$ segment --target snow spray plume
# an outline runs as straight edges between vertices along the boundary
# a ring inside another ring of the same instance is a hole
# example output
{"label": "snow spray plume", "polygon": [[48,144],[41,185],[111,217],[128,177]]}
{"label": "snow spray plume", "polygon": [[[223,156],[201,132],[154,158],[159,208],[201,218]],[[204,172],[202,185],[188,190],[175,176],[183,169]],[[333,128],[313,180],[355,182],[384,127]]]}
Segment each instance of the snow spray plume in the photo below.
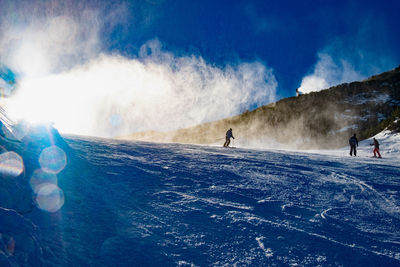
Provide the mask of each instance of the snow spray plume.
{"label": "snow spray plume", "polygon": [[5,1],[1,12],[0,53],[1,61],[23,77],[37,77],[59,72],[66,70],[91,58],[99,53],[100,49],[100,41],[99,34],[100,30],[99,15],[99,11],[88,8],[83,4],[77,1],[64,1],[62,4],[58,1],[39,1],[25,2]]}
{"label": "snow spray plume", "polygon": [[310,75],[303,78],[299,90],[303,93],[309,93],[315,91],[319,91],[341,83],[353,81],[362,79],[365,77],[357,72],[349,62],[345,60],[340,60],[340,63],[335,63],[333,59],[330,55],[323,53],[318,54],[319,60],[315,67],[314,72]]}
{"label": "snow spray plume", "polygon": [[[1,60],[20,75],[17,89],[14,96],[3,103],[12,117],[30,122],[54,122],[56,127],[62,132],[110,137],[148,130],[170,130],[193,125],[237,114],[251,107],[275,101],[276,81],[271,71],[259,62],[246,63],[218,68],[206,63],[201,57],[189,56],[178,57],[168,52],[162,51],[160,41],[150,41],[144,45],[136,59],[129,59],[117,54],[102,53],[101,39],[108,39],[100,34],[112,32],[112,27],[118,24],[123,17],[96,9],[95,4],[86,4],[81,1],[67,1],[62,4],[57,1],[45,1],[20,3],[16,6],[10,1],[5,4],[2,13],[0,47]],[[111,12],[124,13],[124,8],[110,8]]]}
{"label": "snow spray plume", "polygon": [[[314,67],[313,72],[303,78],[299,90],[304,93],[308,93],[325,89],[338,84],[360,80],[364,79],[378,73],[392,69],[397,66],[396,57],[396,53],[388,44],[390,43],[384,22],[380,21],[377,17],[371,16],[371,19],[359,22],[355,21],[354,23],[358,24],[359,28],[357,32],[349,37],[334,40],[328,45],[321,49],[318,55],[318,60]],[[375,35],[379,32],[379,38]]]}
{"label": "snow spray plume", "polygon": [[260,105],[274,100],[277,83],[271,71],[259,62],[243,63],[235,67],[227,66],[223,69],[209,65],[200,57],[189,56],[177,57],[170,53],[162,51],[160,41],[150,41],[143,46],[138,59],[128,59],[118,55],[102,55],[81,66],[65,72],[34,79],[20,81],[20,87],[14,98],[7,101],[9,113],[14,116],[23,118],[29,117],[31,121],[42,119],[55,122],[55,126],[62,132],[110,137],[111,136],[124,135],[140,131],[152,130],[165,131],[189,126],[238,114],[253,105]]}

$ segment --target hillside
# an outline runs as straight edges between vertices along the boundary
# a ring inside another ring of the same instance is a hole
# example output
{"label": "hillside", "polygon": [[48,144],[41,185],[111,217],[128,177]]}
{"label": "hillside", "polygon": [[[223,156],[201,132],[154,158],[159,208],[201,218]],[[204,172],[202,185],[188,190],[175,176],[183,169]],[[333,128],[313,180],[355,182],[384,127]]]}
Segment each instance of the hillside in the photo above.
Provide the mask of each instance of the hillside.
{"label": "hillside", "polygon": [[371,137],[387,127],[393,130],[399,130],[399,123],[394,123],[400,115],[400,67],[393,70],[373,76],[363,81],[342,84],[317,92],[284,99],[272,104],[260,107],[252,111],[248,111],[240,115],[225,119],[192,127],[169,132],[143,132],[121,137],[120,139],[203,144],[222,144],[227,129],[233,128],[236,144],[242,146],[278,147],[283,145],[287,147],[308,149],[315,148],[336,148],[347,144],[349,136],[356,132],[361,140]]}

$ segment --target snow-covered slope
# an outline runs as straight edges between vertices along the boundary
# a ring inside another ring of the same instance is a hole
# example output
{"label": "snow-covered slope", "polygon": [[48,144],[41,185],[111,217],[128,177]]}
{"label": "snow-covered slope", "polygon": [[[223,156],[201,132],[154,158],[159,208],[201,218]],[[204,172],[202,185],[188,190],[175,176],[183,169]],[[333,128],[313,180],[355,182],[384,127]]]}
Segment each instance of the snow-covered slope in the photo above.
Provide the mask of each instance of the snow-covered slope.
{"label": "snow-covered slope", "polygon": [[[400,133],[397,133],[385,130],[370,138],[360,141],[357,150],[357,156],[362,158],[366,158],[373,157],[373,148],[374,150],[373,142],[373,138],[377,139],[380,145],[380,152],[383,158],[387,164],[392,164],[396,165],[400,160]],[[307,152],[328,155],[332,155],[345,157],[349,156],[350,147],[349,146],[338,149],[332,150],[311,150]],[[380,160],[382,159],[373,159],[376,160]]]}
{"label": "snow-covered slope", "polygon": [[[399,162],[400,160],[400,133],[393,133],[389,131],[384,131],[374,136],[378,141],[379,139],[380,146],[380,150],[384,153],[386,158],[391,158],[395,159],[396,158]],[[371,144],[372,142],[371,138],[365,141],[364,142],[364,143]]]}
{"label": "snow-covered slope", "polygon": [[[343,154],[347,149],[321,153],[314,153],[245,149],[226,149],[218,147],[171,144],[128,142],[70,136],[65,139],[69,146],[60,145],[66,157],[64,162],[60,150],[52,150],[48,165],[42,154],[52,144],[31,143],[22,154],[25,171],[16,177],[8,172],[14,161],[1,161],[0,189],[4,197],[0,197],[0,266],[207,266],[211,265],[286,266],[306,265],[313,266],[395,266],[400,264],[400,164],[394,155],[398,145],[391,144],[391,150],[386,150],[386,141],[399,139],[391,135],[385,140],[382,132],[382,152],[385,159],[379,160],[370,158],[366,150],[356,158]],[[66,167],[59,172],[59,166]]]}

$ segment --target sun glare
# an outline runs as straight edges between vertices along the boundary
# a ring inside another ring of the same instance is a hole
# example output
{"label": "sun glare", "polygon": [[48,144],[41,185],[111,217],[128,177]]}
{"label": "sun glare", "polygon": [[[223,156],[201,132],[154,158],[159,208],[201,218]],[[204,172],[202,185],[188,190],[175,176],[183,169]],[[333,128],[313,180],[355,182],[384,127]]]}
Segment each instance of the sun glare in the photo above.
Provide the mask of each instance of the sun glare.
{"label": "sun glare", "polygon": [[22,81],[15,96],[5,101],[8,113],[15,121],[25,121],[31,124],[40,124],[38,123],[54,124],[59,130],[68,132],[73,125],[75,120],[77,119],[72,112],[76,101],[73,90],[68,91],[67,84],[55,83],[54,78],[49,77],[39,79]]}

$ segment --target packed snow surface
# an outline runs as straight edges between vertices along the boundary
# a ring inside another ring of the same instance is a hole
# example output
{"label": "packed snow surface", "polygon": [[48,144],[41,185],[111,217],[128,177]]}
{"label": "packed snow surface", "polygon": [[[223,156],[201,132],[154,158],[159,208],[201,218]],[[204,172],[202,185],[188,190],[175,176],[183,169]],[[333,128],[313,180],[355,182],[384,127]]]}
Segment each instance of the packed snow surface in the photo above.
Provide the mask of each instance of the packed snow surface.
{"label": "packed snow surface", "polygon": [[62,206],[56,211],[37,206],[23,213],[0,207],[1,228],[0,257],[1,263],[16,266],[26,263],[48,266],[275,266],[395,266],[400,264],[400,164],[397,157],[392,157],[382,149],[383,159],[374,159],[370,151],[361,149],[359,157],[349,157],[347,149],[321,153],[314,153],[187,145],[132,142],[69,136],[65,139],[74,152],[67,152],[66,168],[56,175],[63,199]]}

